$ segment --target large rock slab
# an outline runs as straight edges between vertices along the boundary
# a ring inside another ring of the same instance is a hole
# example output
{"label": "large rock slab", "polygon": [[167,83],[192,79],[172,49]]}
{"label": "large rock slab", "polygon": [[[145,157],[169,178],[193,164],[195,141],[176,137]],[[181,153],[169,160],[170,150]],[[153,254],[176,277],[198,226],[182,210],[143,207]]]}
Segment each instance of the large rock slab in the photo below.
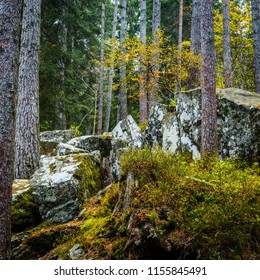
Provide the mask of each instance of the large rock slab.
{"label": "large rock slab", "polygon": [[[240,157],[245,158],[251,161],[259,159],[260,153],[260,95],[239,89],[230,88],[226,89],[217,90],[217,112],[219,151],[220,158],[230,157],[235,158]],[[172,113],[168,113],[164,120],[163,129],[163,140],[162,146],[164,150],[170,150],[174,153],[182,152],[186,150],[192,153],[194,159],[200,157],[201,135],[201,92],[199,88],[188,92],[180,92],[175,94],[176,104],[176,112]]]}
{"label": "large rock slab", "polygon": [[119,122],[113,130],[112,133],[112,149],[110,155],[110,167],[113,178],[117,182],[120,178],[120,157],[124,150],[128,148],[142,148],[145,144],[145,137],[141,130],[137,124],[134,120],[131,115],[128,115],[127,118]]}
{"label": "large rock slab", "polygon": [[111,140],[112,136],[108,134],[109,135],[94,135],[82,136],[74,138],[67,142],[66,145],[62,144],[61,143],[58,147],[58,152],[57,150],[58,155],[62,155],[66,154],[77,153],[84,151],[87,152],[100,151],[101,157],[108,157],[110,153],[112,147],[111,146]]}
{"label": "large rock slab", "polygon": [[166,106],[162,104],[156,104],[156,105],[152,107],[147,126],[145,133],[145,137],[146,141],[149,145],[154,146],[158,145],[162,146],[163,136],[163,127],[164,119],[167,113]]}
{"label": "large rock slab", "polygon": [[89,197],[97,193],[100,189],[100,168],[90,154],[85,153],[85,154],[48,157],[42,157],[40,164],[40,168],[33,174],[30,184],[33,189],[33,195],[39,210],[41,216],[43,220],[47,220],[52,222],[63,223],[72,219],[77,216],[84,201]]}
{"label": "large rock slab", "polygon": [[71,139],[76,137],[76,132],[73,130],[56,130],[52,131],[45,131],[40,133],[41,155],[50,155],[57,146],[58,144],[62,142],[65,143],[69,141]]}

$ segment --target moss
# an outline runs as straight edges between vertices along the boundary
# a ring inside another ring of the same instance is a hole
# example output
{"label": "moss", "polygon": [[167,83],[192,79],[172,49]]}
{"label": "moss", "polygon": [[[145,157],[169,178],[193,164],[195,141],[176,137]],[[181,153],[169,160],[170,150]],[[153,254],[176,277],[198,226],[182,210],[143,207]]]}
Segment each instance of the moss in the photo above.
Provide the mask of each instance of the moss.
{"label": "moss", "polygon": [[50,173],[51,174],[56,173],[57,172],[57,168],[56,164],[52,163],[49,165]]}
{"label": "moss", "polygon": [[99,191],[101,187],[100,168],[95,165],[90,158],[85,156],[79,155],[74,155],[74,159],[81,163],[75,175],[77,177],[80,179],[80,186],[78,190],[78,195],[81,206],[87,198]]}
{"label": "moss", "polygon": [[12,204],[12,212],[11,221],[12,231],[15,232],[20,232],[26,229],[27,228],[34,226],[40,223],[41,219],[36,205],[32,194],[33,190],[30,188],[28,191],[24,192],[16,197]]}
{"label": "moss", "polygon": [[146,129],[148,124],[148,121],[146,121],[144,122],[140,124],[139,123],[139,127],[143,133],[144,132],[145,132]]}

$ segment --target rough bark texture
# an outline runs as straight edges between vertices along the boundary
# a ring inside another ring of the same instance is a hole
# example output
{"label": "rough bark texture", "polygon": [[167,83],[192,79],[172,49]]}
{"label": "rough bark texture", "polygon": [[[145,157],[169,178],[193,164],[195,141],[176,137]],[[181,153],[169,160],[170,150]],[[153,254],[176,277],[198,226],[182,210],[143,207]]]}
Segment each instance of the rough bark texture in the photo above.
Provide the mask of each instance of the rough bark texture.
{"label": "rough bark texture", "polygon": [[11,192],[13,177],[14,147],[14,122],[15,104],[17,77],[17,69],[18,61],[17,57],[18,53],[18,38],[20,7],[20,2],[22,1],[16,0],[11,1],[3,0],[0,3],[0,24],[1,28],[0,37],[0,260],[9,259],[10,257],[11,231]]}
{"label": "rough bark texture", "polygon": [[183,0],[180,0],[179,9],[179,19],[178,42],[178,80],[177,91],[180,91],[181,89],[181,71],[182,53],[182,44],[183,38],[182,40],[183,28]]}
{"label": "rough bark texture", "polygon": [[15,177],[25,179],[29,178],[32,174],[39,166],[39,157],[40,152],[39,143],[39,57],[40,35],[40,12],[41,0],[28,0],[24,2],[24,8],[21,39],[20,62],[18,84],[18,97],[16,123],[15,142]]}
{"label": "rough bark texture", "polygon": [[102,128],[103,108],[103,98],[104,78],[104,55],[105,35],[105,4],[104,0],[102,2],[101,22],[101,45],[100,64],[100,72],[99,87],[98,106],[98,114],[97,133],[98,135],[102,134]]}
{"label": "rough bark texture", "polygon": [[[153,86],[151,90],[151,92],[149,96],[149,110],[150,112],[151,108],[156,102],[159,90],[159,87],[157,75],[159,68],[158,61],[159,57],[157,53],[156,52],[153,56],[152,61],[152,70],[153,76],[152,78],[153,82]],[[160,25],[161,11],[161,4],[160,0],[153,0],[153,8],[152,25],[153,43],[156,49],[157,48],[159,47],[159,42],[158,33]]]}
{"label": "rough bark texture", "polygon": [[[120,63],[120,86],[119,107],[119,120],[124,120],[127,116],[127,96],[126,75],[126,64],[124,58],[123,58]],[[122,49],[123,57],[124,55],[125,50],[124,43],[125,45],[126,29],[126,0],[122,0],[121,5],[121,24],[120,37],[120,41]]]}
{"label": "rough bark texture", "polygon": [[59,58],[58,63],[60,71],[60,80],[59,89],[56,93],[55,100],[55,113],[54,126],[54,130],[65,130],[66,128],[66,117],[64,100],[65,96],[65,88],[66,72],[65,74],[66,67],[65,60],[66,54],[68,51],[67,45],[68,37],[68,27],[66,22],[66,18],[68,13],[68,9],[66,5],[64,3],[62,6],[62,19],[60,20],[58,37],[59,39],[59,43],[61,46],[61,50],[63,55]]}
{"label": "rough bark texture", "polygon": [[[140,112],[140,123],[147,121],[148,115],[147,98],[147,94],[145,86],[146,78],[147,74],[146,76],[145,66],[142,62],[144,59],[142,56],[144,56],[144,52],[140,57],[141,62],[140,66],[141,77],[140,88],[139,106]],[[146,0],[141,0],[140,3],[140,12],[141,10],[140,17],[140,36],[141,42],[145,48],[146,42],[146,31],[147,27],[146,18],[147,9]]]}
{"label": "rough bark texture", "polygon": [[260,0],[252,0],[251,2],[252,12],[252,16],[253,22],[252,20],[253,28],[254,48],[254,52],[255,70],[256,90],[256,92],[260,94]]}
{"label": "rough bark texture", "polygon": [[201,73],[202,95],[202,122],[201,145],[201,153],[206,154],[213,155],[217,153],[217,122],[216,99],[216,92],[215,69],[214,40],[213,17],[213,0],[201,0],[201,9],[202,13],[201,20],[201,42],[202,64]]}
{"label": "rough bark texture", "polygon": [[[193,0],[192,5],[192,12],[191,33],[191,50],[193,55],[199,55],[201,52],[201,0]],[[200,84],[200,74],[197,68],[195,68],[191,66],[189,73],[188,86],[187,84],[188,89],[197,88]]]}
{"label": "rough bark texture", "polygon": [[231,87],[232,87],[232,76],[231,57],[231,48],[230,29],[230,0],[223,0],[223,50],[224,70],[224,74],[225,86],[226,88]]}
{"label": "rough bark texture", "polygon": [[[114,60],[112,60],[110,70],[109,68],[109,73],[108,90],[107,97],[106,114],[105,118],[104,131],[107,132],[109,131],[110,117],[111,113],[112,95],[113,80],[114,74]],[[113,23],[112,32],[112,45],[111,52],[113,53],[115,49],[116,31],[117,24],[118,4],[118,0],[115,0],[114,7]]]}

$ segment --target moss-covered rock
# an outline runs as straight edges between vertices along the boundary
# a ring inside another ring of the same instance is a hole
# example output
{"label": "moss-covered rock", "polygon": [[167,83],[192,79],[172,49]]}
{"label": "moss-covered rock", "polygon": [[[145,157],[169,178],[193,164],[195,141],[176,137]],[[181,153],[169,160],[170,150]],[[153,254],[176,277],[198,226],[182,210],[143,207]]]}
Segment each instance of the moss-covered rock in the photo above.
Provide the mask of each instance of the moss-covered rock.
{"label": "moss-covered rock", "polygon": [[83,202],[92,195],[96,194],[101,189],[100,176],[100,168],[99,164],[91,154],[80,154],[78,155],[74,155],[60,156],[48,158],[46,157],[41,159],[40,167],[33,175],[31,179],[31,185],[33,188],[33,195],[40,213],[43,220],[47,220],[52,222],[63,223],[76,217],[80,210]]}
{"label": "moss-covered rock", "polygon": [[40,223],[41,219],[40,215],[33,197],[32,193],[32,189],[29,185],[29,180],[16,180],[13,186],[12,212],[11,220],[12,232],[20,232],[24,230],[32,227]]}

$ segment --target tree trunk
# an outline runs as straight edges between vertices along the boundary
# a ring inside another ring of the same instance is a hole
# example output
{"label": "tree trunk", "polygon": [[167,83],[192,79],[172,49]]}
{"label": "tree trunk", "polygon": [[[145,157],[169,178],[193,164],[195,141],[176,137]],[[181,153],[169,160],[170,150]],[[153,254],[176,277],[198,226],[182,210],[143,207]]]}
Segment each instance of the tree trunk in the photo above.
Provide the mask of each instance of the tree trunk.
{"label": "tree trunk", "polygon": [[100,72],[99,87],[98,106],[98,117],[97,130],[97,134],[100,135],[102,134],[102,128],[103,108],[103,98],[104,78],[104,55],[105,35],[105,4],[104,0],[102,2],[101,22],[101,45],[100,64]]}
{"label": "tree trunk", "polygon": [[24,6],[21,41],[20,60],[18,84],[18,97],[16,123],[15,142],[15,178],[29,178],[32,174],[39,166],[39,86],[39,58],[40,36],[40,26],[41,0],[26,0]]}
{"label": "tree trunk", "polygon": [[[126,64],[125,62],[124,57],[120,60],[120,84],[119,105],[119,120],[125,119],[127,116],[127,96],[126,75]],[[121,5],[121,25],[120,36],[120,40],[122,51],[122,57],[125,53],[125,48],[124,43],[125,45],[126,29],[126,0],[122,0]]]}
{"label": "tree trunk", "polygon": [[201,42],[202,64],[201,73],[202,95],[202,124],[201,131],[202,129],[201,142],[201,151],[202,155],[207,155],[212,156],[217,155],[218,148],[217,133],[217,123],[216,100],[216,92],[215,69],[214,40],[213,15],[213,0],[201,0],[201,9],[202,13],[201,20]]}
{"label": "tree trunk", "polygon": [[59,40],[59,44],[61,45],[61,51],[62,55],[59,58],[58,63],[60,70],[60,86],[59,91],[57,91],[55,98],[55,118],[54,129],[57,130],[61,130],[66,129],[66,119],[65,106],[64,101],[65,97],[66,67],[65,58],[66,54],[68,51],[67,45],[68,33],[68,29],[67,25],[66,20],[65,20],[68,13],[68,8],[64,2],[61,7],[62,11],[62,18],[60,22],[59,28],[59,32],[58,36]]}
{"label": "tree trunk", "polygon": [[[193,55],[199,55],[201,52],[201,0],[193,0],[192,5],[192,12],[191,33],[191,51]],[[198,70],[198,69],[191,65],[189,72],[189,75],[187,88],[190,89],[198,87],[200,84],[200,74]]]}
{"label": "tree trunk", "polygon": [[182,46],[183,38],[182,40],[183,28],[183,0],[180,0],[179,11],[179,23],[178,40],[178,76],[177,87],[177,91],[180,91],[181,89],[181,72],[182,54]]}
{"label": "tree trunk", "polygon": [[256,91],[256,92],[260,94],[260,0],[253,0],[251,1],[252,15],[253,33],[254,43],[254,55],[255,71]]}
{"label": "tree trunk", "polygon": [[232,82],[232,76],[231,57],[231,48],[230,29],[230,0],[223,0],[223,51],[224,69],[224,73],[225,87],[232,87],[233,83]]}
{"label": "tree trunk", "polygon": [[[140,71],[141,75],[140,90],[139,102],[140,118],[140,123],[146,122],[148,118],[147,97],[147,93],[145,85],[146,81],[146,68],[143,62],[145,58],[145,52],[142,52],[140,58]],[[141,42],[143,46],[143,50],[145,49],[146,43],[146,31],[147,27],[146,18],[147,9],[146,0],[141,0],[140,3],[140,12],[141,10],[140,17],[140,36]]]}
{"label": "tree trunk", "polygon": [[[114,76],[114,59],[112,59],[111,64],[109,71],[108,91],[107,96],[106,114],[105,119],[104,131],[107,132],[109,131],[110,117],[111,113],[112,97],[113,78]],[[113,23],[112,32],[112,44],[111,53],[113,54],[115,49],[116,33],[117,22],[118,6],[118,0],[115,0],[114,7]]]}
{"label": "tree trunk", "polygon": [[[150,112],[151,108],[156,102],[159,90],[158,77],[159,65],[159,55],[157,52],[153,54],[152,61],[152,68],[153,78],[152,76],[153,86],[151,92],[149,96],[149,110]],[[158,49],[159,47],[159,42],[158,33],[160,25],[161,11],[161,4],[160,0],[153,0],[153,8],[152,27],[153,41],[154,49]]]}
{"label": "tree trunk", "polygon": [[14,122],[15,102],[17,90],[17,77],[19,33],[20,10],[21,2],[22,1],[16,0],[11,1],[3,0],[0,3],[0,24],[1,28],[0,37],[0,260],[10,259],[11,237],[11,217],[12,185],[14,170]]}

